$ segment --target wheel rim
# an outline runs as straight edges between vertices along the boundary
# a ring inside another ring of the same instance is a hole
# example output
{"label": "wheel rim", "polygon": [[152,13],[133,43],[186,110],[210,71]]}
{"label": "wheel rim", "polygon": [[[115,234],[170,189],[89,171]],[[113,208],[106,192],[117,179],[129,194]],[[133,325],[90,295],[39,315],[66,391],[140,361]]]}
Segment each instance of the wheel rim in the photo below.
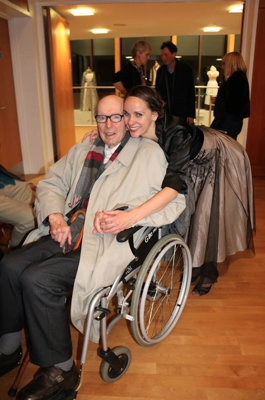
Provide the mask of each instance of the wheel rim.
{"label": "wheel rim", "polygon": [[[163,337],[168,335],[175,325],[177,321],[177,315],[184,306],[187,295],[187,285],[189,285],[188,269],[183,268],[186,262],[187,253],[186,252],[185,244],[176,241],[167,244],[160,252],[153,263],[150,263],[150,269],[143,288],[139,309],[139,327],[144,340],[150,344],[159,342]],[[169,249],[171,254],[169,256]]]}
{"label": "wheel rim", "polygon": [[109,366],[108,370],[108,374],[111,379],[113,379],[117,378],[121,376],[125,370],[126,366],[127,368],[128,360],[128,356],[125,354],[121,354],[117,356],[122,363],[122,365],[119,370],[117,370],[111,366]]}
{"label": "wheel rim", "polygon": [[131,362],[131,354],[130,350],[126,347],[120,346],[117,347],[112,349],[112,350],[119,359],[121,363],[121,365],[118,370],[113,367],[108,361],[103,360],[100,367],[100,373],[101,377],[104,381],[109,383],[114,382],[119,379],[125,374],[128,369]]}

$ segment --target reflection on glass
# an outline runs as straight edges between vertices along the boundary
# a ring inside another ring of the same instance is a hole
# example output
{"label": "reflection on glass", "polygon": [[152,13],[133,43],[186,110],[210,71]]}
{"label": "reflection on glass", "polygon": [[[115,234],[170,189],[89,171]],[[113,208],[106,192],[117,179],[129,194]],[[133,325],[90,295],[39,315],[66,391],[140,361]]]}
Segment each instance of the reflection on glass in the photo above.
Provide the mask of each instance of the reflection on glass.
{"label": "reflection on glass", "polygon": [[75,125],[83,126],[90,125],[95,125],[95,121],[94,117],[96,104],[99,98],[114,92],[113,88],[108,89],[107,87],[112,85],[112,78],[114,71],[114,39],[91,39],[89,40],[77,40],[71,41],[73,81],[74,108],[75,120]]}
{"label": "reflection on glass", "polygon": [[[71,40],[73,89],[76,125],[87,126],[95,125],[94,114],[94,109],[97,99],[105,95],[114,93],[112,81],[114,70],[114,39],[91,39],[87,40]],[[227,40],[227,36],[223,35],[210,35],[194,36],[177,36],[178,55],[184,61],[191,66],[194,76],[194,80],[196,87],[196,123],[201,124],[210,125],[214,107],[214,95],[206,101],[206,89],[209,88],[209,72],[213,65],[219,73],[216,77],[215,87],[221,83],[221,65],[222,57],[226,52]],[[147,65],[146,70],[149,85],[154,85],[157,70],[161,64],[160,53],[160,47],[163,42],[172,39],[168,36],[159,36],[155,37],[134,37],[121,39],[121,66],[130,60],[132,46],[138,40],[143,39],[149,42],[152,48],[152,55]],[[240,35],[236,34],[235,39],[234,51],[240,51]]]}
{"label": "reflection on glass", "polygon": [[146,40],[150,45],[152,49],[152,53],[149,61],[146,66],[145,76],[147,77],[147,81],[149,85],[154,85],[155,79],[154,72],[155,74],[155,69],[161,65],[160,54],[160,48],[163,42],[170,40],[170,36],[160,36],[156,37],[139,37],[121,38],[121,68],[128,62],[132,59],[132,55],[131,51],[133,46],[136,41],[141,40]]}

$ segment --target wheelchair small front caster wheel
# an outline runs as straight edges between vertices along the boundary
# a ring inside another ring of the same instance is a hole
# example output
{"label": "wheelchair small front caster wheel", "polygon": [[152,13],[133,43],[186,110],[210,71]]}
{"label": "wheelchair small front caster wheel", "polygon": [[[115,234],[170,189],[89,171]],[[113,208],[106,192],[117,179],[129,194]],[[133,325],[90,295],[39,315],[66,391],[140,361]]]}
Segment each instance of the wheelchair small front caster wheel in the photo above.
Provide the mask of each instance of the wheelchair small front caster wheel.
{"label": "wheelchair small front caster wheel", "polygon": [[118,369],[114,368],[109,362],[105,361],[102,362],[100,368],[100,374],[102,379],[106,382],[110,383],[114,382],[122,377],[127,371],[129,367],[131,360],[131,353],[129,349],[125,347],[120,346],[118,347],[112,349],[112,350],[118,358],[120,362],[120,365]]}

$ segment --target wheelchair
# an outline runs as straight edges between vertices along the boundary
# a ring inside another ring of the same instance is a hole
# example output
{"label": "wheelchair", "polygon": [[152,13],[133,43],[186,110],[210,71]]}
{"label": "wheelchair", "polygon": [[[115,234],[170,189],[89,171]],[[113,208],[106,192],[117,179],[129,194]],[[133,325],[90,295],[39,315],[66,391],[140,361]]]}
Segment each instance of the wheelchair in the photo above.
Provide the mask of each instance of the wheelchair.
{"label": "wheelchair", "polygon": [[[183,311],[189,291],[191,279],[192,263],[188,246],[182,238],[176,234],[168,234],[162,238],[162,228],[145,228],[137,226],[126,230],[117,235],[117,240],[122,243],[127,240],[135,257],[118,277],[111,286],[101,288],[93,295],[89,304],[83,339],[79,371],[79,385],[75,391],[65,391],[52,398],[52,400],[65,400],[76,399],[82,381],[83,367],[86,362],[87,352],[92,330],[92,325],[96,320],[100,330],[100,338],[101,348],[98,354],[102,359],[100,370],[100,376],[106,382],[114,382],[122,377],[127,372],[132,358],[130,350],[126,347],[120,346],[110,349],[107,343],[107,337],[116,323],[122,318],[129,320],[132,336],[140,346],[152,346],[164,340],[174,328]],[[143,228],[143,234],[136,248],[134,242],[134,233]],[[19,371],[17,377],[9,392],[9,396],[15,396],[17,390]],[[115,299],[115,311],[111,313],[109,305]],[[23,370],[24,361],[21,366]]]}

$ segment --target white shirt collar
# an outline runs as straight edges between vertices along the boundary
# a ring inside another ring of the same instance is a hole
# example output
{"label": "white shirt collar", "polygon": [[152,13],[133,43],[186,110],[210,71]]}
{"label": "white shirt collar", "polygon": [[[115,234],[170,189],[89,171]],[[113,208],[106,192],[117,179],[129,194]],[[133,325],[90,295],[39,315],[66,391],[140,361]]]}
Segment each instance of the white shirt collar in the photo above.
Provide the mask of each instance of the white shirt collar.
{"label": "white shirt collar", "polygon": [[118,147],[119,147],[120,143],[115,146],[110,148],[109,146],[105,144],[104,155],[104,159],[103,164],[106,164],[109,160],[112,155]]}

